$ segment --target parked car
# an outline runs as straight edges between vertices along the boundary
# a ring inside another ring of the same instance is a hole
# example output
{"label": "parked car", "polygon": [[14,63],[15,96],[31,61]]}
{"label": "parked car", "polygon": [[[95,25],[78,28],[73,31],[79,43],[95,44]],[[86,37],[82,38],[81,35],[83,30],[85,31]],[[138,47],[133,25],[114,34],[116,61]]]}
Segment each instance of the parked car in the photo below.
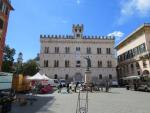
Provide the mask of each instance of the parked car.
{"label": "parked car", "polygon": [[66,82],[65,79],[60,79],[59,81],[62,86],[65,87],[66,86]]}
{"label": "parked car", "polygon": [[150,92],[150,86],[148,85],[140,85],[137,89],[137,90],[142,91]]}
{"label": "parked car", "polygon": [[118,87],[118,81],[114,80],[111,82],[111,86],[114,87]]}

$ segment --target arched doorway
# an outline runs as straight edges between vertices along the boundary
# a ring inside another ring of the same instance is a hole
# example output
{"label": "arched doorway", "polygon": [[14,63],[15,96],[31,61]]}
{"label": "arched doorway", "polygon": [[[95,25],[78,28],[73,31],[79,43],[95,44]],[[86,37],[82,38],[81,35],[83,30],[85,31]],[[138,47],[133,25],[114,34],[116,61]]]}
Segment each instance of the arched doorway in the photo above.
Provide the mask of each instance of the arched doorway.
{"label": "arched doorway", "polygon": [[145,82],[148,80],[150,80],[149,77],[150,79],[150,74],[148,70],[144,70],[141,76],[141,80]]}
{"label": "arched doorway", "polygon": [[75,82],[79,82],[83,81],[83,78],[81,73],[75,73],[74,77],[73,78],[74,83]]}
{"label": "arched doorway", "polygon": [[142,76],[149,76],[149,71],[148,70],[144,70]]}

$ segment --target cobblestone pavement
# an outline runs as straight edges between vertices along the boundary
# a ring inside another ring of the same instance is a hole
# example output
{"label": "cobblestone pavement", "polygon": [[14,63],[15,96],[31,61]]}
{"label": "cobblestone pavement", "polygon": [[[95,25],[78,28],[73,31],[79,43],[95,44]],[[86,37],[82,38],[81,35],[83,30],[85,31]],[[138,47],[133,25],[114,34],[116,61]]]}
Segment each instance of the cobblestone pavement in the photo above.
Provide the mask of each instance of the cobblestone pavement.
{"label": "cobblestone pavement", "polygon": [[[101,92],[97,92],[89,93],[89,109],[88,113],[150,113],[150,93],[145,92],[131,91],[127,91],[126,89],[120,88],[112,88],[110,92],[110,93]],[[61,94],[56,92],[52,94],[46,95],[38,95],[36,103],[35,101],[32,106],[28,104],[28,105],[19,107],[21,106],[17,105],[19,104],[15,104],[14,103],[13,108],[11,113],[74,113],[76,112],[76,108],[77,102],[78,93],[67,94],[65,91],[64,89],[63,92]]]}

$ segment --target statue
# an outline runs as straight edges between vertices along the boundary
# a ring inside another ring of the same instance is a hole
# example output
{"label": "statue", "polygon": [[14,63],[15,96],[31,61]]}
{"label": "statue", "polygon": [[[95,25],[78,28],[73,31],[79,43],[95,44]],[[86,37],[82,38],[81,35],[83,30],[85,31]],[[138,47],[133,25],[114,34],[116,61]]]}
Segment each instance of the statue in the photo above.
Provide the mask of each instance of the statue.
{"label": "statue", "polygon": [[87,69],[88,71],[91,66],[91,61],[89,57],[90,56],[86,57],[83,58],[87,60]]}

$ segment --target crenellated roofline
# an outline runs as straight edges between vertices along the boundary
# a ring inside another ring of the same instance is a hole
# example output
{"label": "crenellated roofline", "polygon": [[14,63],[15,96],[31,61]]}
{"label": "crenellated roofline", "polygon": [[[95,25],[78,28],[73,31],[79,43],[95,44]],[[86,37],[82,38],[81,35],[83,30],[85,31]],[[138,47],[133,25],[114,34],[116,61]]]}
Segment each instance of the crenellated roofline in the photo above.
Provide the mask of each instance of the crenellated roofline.
{"label": "crenellated roofline", "polygon": [[[72,35],[40,35],[40,38],[44,38],[57,39],[77,39]],[[115,37],[113,36],[82,36],[82,39],[96,39],[109,40],[115,40]]]}

